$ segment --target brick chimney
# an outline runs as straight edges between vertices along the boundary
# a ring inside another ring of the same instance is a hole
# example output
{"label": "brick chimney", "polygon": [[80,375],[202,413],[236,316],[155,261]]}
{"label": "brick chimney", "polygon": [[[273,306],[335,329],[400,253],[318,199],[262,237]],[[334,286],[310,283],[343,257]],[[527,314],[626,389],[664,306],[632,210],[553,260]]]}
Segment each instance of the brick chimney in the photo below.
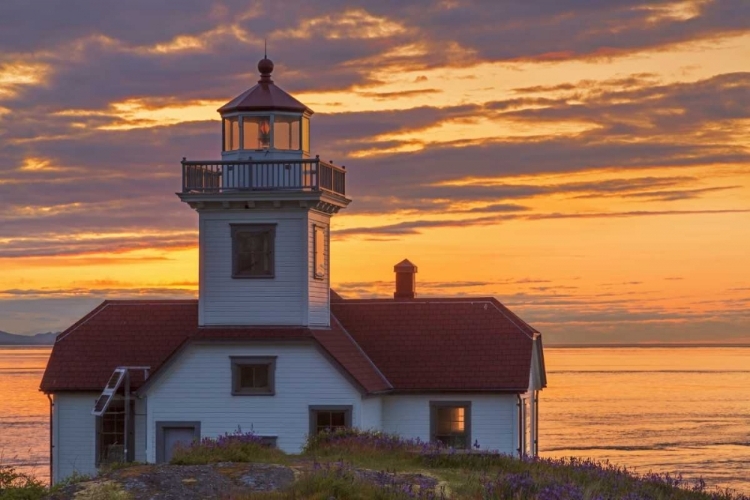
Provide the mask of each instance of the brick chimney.
{"label": "brick chimney", "polygon": [[417,272],[417,266],[412,263],[407,259],[405,259],[394,266],[394,271],[396,274],[396,288],[394,294],[394,299],[411,299],[415,298],[415,276]]}

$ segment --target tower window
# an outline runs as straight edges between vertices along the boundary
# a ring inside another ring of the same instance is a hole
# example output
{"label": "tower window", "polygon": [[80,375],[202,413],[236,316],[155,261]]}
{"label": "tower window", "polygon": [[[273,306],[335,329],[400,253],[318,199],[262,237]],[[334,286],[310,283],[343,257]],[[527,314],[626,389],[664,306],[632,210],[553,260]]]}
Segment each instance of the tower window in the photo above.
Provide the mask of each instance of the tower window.
{"label": "tower window", "polygon": [[224,151],[231,151],[240,149],[239,117],[234,117],[224,119],[224,129],[223,133],[224,139]]}
{"label": "tower window", "polygon": [[249,150],[268,149],[270,146],[270,116],[245,116],[243,119],[243,149]]}
{"label": "tower window", "polygon": [[300,118],[291,116],[276,115],[274,118],[274,148],[285,150],[300,150]]}
{"label": "tower window", "polygon": [[314,225],[314,277],[318,279],[324,279],[326,272],[326,258],[325,254],[326,238],[325,227]]}
{"label": "tower window", "polygon": [[232,246],[232,278],[274,278],[274,264],[275,224],[231,224]]}

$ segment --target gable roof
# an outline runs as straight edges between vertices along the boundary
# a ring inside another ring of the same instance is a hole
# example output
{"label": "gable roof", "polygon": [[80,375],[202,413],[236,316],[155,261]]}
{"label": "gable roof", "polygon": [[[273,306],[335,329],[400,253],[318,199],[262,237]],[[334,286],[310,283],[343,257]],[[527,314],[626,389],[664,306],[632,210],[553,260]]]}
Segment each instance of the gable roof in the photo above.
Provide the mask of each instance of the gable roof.
{"label": "gable roof", "polygon": [[[262,341],[273,340],[314,342],[322,347],[354,382],[367,392],[374,393],[389,389],[390,386],[341,328],[326,330],[313,330],[303,327],[198,327],[198,302],[194,300],[168,301],[106,301],[57,337],[40,387],[43,392],[72,391],[101,391],[116,366],[150,366],[151,380],[158,372],[184,346],[191,342],[236,341]],[[136,371],[131,380],[131,388],[135,390],[143,385],[145,379]]]}
{"label": "gable roof", "polygon": [[539,333],[493,298],[470,298],[472,299],[346,300],[331,303],[332,312],[390,382],[397,391],[410,392],[451,391],[471,392],[494,391],[522,392],[528,389],[532,357],[533,337]]}
{"label": "gable roof", "polygon": [[[47,392],[72,391],[101,391],[116,366],[150,366],[151,381],[170,359],[176,358],[179,351],[191,342],[284,340],[314,342],[339,369],[366,393],[435,391],[498,392],[524,392],[529,386],[533,339],[537,332],[493,298],[395,300],[391,299],[347,300],[331,292],[331,326],[328,330],[300,327],[198,327],[198,302],[194,300],[150,301],[106,301],[58,336],[41,383],[41,390]],[[130,386],[135,390],[144,385],[144,379],[135,373]]]}

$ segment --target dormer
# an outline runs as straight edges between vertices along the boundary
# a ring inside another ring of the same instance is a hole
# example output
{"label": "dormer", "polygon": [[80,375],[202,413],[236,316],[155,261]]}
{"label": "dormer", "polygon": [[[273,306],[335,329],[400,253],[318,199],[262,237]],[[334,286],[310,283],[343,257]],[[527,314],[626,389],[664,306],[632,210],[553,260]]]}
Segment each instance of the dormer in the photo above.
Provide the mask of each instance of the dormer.
{"label": "dormer", "polygon": [[222,118],[222,159],[227,161],[246,160],[250,158],[257,160],[279,160],[308,158],[310,154],[310,132],[309,119],[313,111],[279,87],[273,81],[271,76],[274,66],[270,59],[265,57],[257,64],[261,76],[258,83],[217,110]]}

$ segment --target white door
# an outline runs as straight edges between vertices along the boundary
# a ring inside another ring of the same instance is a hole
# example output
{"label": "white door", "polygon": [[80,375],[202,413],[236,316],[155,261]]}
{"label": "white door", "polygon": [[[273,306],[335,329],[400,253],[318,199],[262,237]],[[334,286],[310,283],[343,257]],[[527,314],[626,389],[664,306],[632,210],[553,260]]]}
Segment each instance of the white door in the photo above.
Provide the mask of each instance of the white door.
{"label": "white door", "polygon": [[164,437],[164,448],[163,452],[164,461],[168,463],[171,461],[175,447],[179,444],[188,445],[192,442],[195,437],[195,429],[192,427],[168,427],[163,429]]}

